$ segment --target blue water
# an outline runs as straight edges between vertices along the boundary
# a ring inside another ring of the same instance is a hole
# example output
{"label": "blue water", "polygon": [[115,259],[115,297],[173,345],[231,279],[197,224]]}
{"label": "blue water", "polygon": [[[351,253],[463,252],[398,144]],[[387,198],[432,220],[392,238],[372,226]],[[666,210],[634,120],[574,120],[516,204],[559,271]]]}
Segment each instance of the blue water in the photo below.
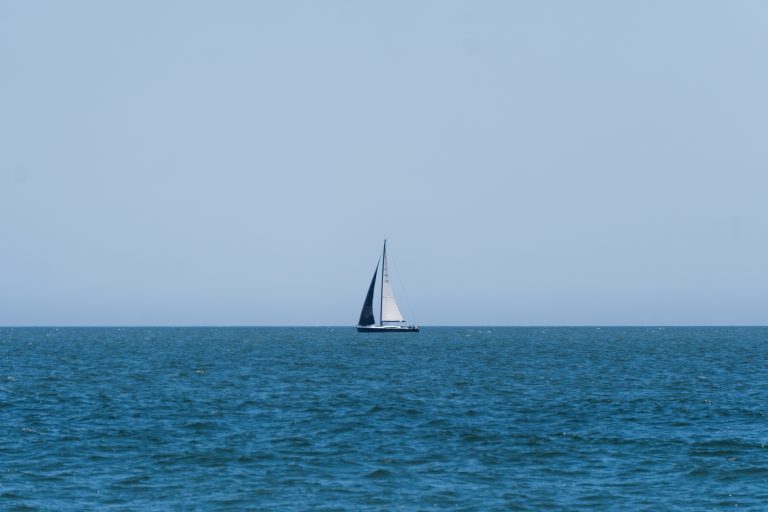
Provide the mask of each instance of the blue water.
{"label": "blue water", "polygon": [[767,510],[768,502],[768,328],[424,328],[420,334],[358,334],[351,328],[130,328],[0,329],[0,510],[350,510],[611,510],[636,511]]}

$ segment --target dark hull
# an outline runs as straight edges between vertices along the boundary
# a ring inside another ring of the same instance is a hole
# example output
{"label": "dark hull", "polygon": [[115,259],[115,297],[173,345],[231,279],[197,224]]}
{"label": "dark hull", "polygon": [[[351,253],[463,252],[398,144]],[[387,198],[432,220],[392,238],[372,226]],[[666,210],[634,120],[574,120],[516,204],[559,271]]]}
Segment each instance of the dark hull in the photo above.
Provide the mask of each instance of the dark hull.
{"label": "dark hull", "polygon": [[401,327],[396,327],[362,326],[358,326],[357,329],[358,332],[367,333],[380,333],[407,332],[411,333],[415,332],[419,332],[419,328],[415,326]]}

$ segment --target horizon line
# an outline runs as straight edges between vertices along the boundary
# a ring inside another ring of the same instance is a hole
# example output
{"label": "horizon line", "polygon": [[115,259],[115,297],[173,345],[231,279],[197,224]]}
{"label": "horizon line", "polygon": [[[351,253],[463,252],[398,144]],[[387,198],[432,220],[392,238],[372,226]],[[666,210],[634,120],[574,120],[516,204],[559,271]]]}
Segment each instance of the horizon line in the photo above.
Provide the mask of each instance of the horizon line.
{"label": "horizon line", "polygon": [[[420,324],[420,328],[531,328],[680,328],[703,327],[713,328],[768,327],[768,324],[548,324],[436,324]],[[129,325],[107,324],[57,325],[40,324],[42,325],[0,325],[0,329],[53,328],[59,329],[76,328],[330,328],[355,329],[357,325],[322,325],[312,324],[290,325],[266,324],[212,324],[208,325],[202,324],[144,324]]]}

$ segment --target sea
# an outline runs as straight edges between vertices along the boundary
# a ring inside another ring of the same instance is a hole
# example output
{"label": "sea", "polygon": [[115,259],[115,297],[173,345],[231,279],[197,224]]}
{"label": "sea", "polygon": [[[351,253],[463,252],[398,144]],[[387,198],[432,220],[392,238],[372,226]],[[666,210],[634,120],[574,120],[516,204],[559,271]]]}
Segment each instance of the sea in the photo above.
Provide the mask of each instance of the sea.
{"label": "sea", "polygon": [[0,511],[110,511],[651,511],[768,510],[768,327],[424,327],[420,333],[358,334],[353,327],[283,328],[0,328]]}

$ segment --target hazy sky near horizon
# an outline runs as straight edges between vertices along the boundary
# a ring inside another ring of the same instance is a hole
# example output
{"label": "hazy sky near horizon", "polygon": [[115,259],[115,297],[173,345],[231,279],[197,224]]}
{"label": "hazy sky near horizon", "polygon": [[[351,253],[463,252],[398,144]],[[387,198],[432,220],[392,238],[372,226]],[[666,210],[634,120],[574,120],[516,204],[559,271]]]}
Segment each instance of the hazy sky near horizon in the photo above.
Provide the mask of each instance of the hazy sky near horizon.
{"label": "hazy sky near horizon", "polygon": [[420,324],[602,325],[621,324],[768,324],[768,3],[761,1],[669,1],[199,2],[0,2],[0,325],[354,325],[384,237],[389,238],[392,278],[405,313]]}

